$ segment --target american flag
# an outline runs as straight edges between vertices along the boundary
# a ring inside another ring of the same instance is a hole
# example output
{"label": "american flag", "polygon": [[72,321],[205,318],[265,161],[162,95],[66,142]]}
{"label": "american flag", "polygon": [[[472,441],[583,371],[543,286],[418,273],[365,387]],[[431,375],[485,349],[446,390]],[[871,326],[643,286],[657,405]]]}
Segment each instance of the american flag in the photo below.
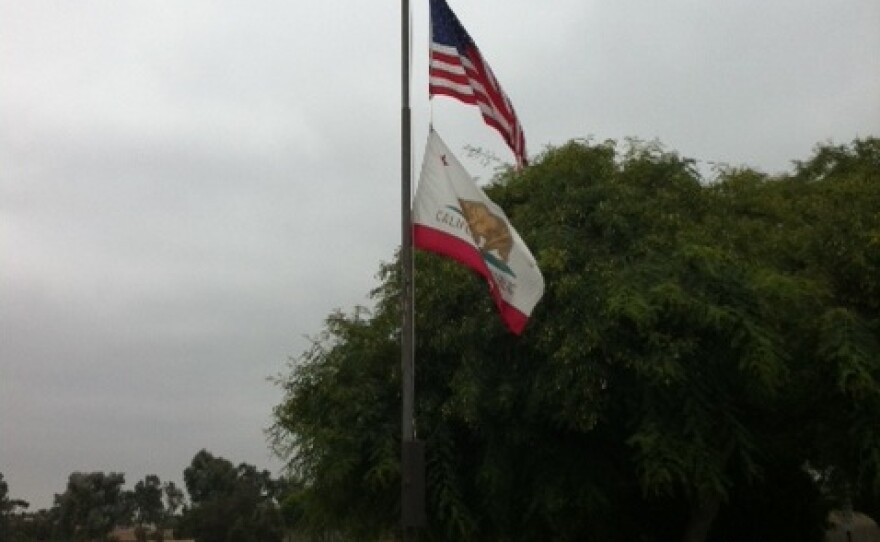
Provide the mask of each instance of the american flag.
{"label": "american flag", "polygon": [[447,4],[445,0],[430,0],[431,16],[431,41],[429,75],[429,96],[443,95],[455,98],[465,103],[478,106],[486,123],[497,130],[514,153],[519,168],[527,164],[527,159],[524,134],[511,102],[500,86],[476,45]]}

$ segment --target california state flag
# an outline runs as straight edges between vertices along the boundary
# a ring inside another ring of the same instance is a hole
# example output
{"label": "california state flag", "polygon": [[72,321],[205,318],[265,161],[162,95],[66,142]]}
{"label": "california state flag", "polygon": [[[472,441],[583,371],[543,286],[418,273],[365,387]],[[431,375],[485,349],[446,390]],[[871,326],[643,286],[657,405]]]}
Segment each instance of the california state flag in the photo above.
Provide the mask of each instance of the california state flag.
{"label": "california state flag", "polygon": [[533,256],[509,222],[503,211],[486,196],[436,133],[431,129],[426,147],[424,161],[412,211],[414,247],[449,257],[473,269],[487,280],[491,293],[504,321],[513,333],[521,334],[531,312],[544,292],[544,281]]}

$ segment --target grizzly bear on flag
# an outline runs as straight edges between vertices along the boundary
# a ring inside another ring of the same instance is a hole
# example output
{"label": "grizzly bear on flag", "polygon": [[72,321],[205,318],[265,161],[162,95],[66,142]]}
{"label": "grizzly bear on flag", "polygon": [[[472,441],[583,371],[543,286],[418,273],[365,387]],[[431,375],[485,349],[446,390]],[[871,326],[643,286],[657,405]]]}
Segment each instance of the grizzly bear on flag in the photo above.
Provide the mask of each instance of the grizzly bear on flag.
{"label": "grizzly bear on flag", "polygon": [[484,252],[495,250],[498,256],[505,264],[509,263],[509,255],[514,243],[506,221],[492,213],[483,202],[458,199],[469,228],[476,244]]}

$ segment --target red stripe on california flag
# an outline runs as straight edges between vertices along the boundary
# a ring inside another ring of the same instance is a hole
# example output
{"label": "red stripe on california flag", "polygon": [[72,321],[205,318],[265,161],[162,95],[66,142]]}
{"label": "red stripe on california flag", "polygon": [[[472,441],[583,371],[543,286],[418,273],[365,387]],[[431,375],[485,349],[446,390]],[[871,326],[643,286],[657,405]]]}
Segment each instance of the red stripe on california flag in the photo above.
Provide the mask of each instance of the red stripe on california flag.
{"label": "red stripe on california flag", "polygon": [[472,269],[484,278],[490,284],[490,292],[504,322],[513,333],[519,335],[523,332],[529,317],[505,301],[501,296],[497,285],[491,272],[486,264],[480,251],[471,244],[457,237],[420,224],[413,224],[413,247],[448,257]]}

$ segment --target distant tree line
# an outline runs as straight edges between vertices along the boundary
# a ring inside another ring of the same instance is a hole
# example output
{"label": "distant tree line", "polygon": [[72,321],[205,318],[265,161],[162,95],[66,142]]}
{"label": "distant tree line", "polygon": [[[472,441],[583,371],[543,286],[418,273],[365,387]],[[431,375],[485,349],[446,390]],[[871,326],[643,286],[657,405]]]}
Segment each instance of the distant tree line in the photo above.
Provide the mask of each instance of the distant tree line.
{"label": "distant tree line", "polygon": [[139,539],[162,541],[165,532],[172,528],[176,538],[193,538],[201,542],[280,542],[284,529],[279,506],[280,495],[286,486],[282,480],[273,479],[269,472],[244,463],[235,466],[229,461],[201,449],[183,472],[188,501],[183,491],[173,482],[162,482],[157,475],[149,475],[136,483],[132,489],[125,489],[125,476],[120,472],[75,472],[70,474],[63,492],[55,495],[53,505],[48,509],[29,511],[27,502],[10,498],[8,485],[0,472],[0,542],[107,542],[114,528],[132,528]]}

